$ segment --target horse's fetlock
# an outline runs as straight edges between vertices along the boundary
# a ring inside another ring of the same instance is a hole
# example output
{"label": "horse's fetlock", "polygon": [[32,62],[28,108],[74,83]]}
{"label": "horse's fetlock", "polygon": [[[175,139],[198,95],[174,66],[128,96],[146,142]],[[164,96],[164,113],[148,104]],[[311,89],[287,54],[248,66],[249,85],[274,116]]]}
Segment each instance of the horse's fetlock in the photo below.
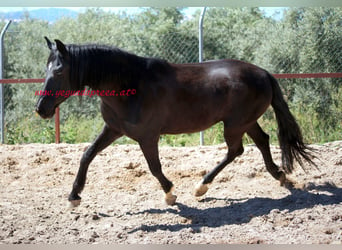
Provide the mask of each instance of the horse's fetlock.
{"label": "horse's fetlock", "polygon": [[287,180],[286,176],[284,172],[280,172],[280,175],[278,179],[280,181],[280,185],[283,186],[284,186]]}

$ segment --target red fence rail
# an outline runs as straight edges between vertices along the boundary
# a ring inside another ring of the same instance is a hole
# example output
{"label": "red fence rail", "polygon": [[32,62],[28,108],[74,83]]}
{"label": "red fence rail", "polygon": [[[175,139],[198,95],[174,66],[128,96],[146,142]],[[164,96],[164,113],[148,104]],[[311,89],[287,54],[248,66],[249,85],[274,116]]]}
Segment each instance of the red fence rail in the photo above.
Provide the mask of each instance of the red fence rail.
{"label": "red fence rail", "polygon": [[34,78],[30,79],[0,79],[0,84],[8,84],[25,83],[42,83],[46,80],[43,78]]}
{"label": "red fence rail", "polygon": [[[286,73],[282,74],[273,74],[274,77],[278,79],[293,79],[314,78],[342,78],[342,73]],[[31,79],[0,79],[0,84],[17,84],[38,83],[42,83],[46,80],[43,78],[35,78]],[[55,143],[60,143],[60,111],[58,106],[55,111]]]}

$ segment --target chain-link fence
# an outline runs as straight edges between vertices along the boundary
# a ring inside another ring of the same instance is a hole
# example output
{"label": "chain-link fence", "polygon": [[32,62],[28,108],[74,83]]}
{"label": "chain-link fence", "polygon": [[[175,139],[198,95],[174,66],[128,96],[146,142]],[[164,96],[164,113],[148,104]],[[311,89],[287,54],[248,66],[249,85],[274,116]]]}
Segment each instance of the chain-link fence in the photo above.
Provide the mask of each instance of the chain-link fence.
{"label": "chain-link fence", "polygon": [[[300,26],[290,25],[279,22],[270,22],[265,25],[264,20],[253,20],[250,25],[242,27],[239,23],[220,23],[220,19],[210,12],[205,18],[204,27],[204,60],[231,58],[247,61],[263,67],[271,73],[299,73],[342,72],[342,46],[341,42],[342,34],[341,26],[337,27],[333,25]],[[279,80],[290,106],[303,128],[305,135],[309,142],[342,139],[342,78],[309,79],[283,79]],[[49,143],[54,142],[54,120],[43,120],[34,113],[34,106],[38,98],[34,92],[40,90],[43,84],[15,84],[5,85],[5,143],[29,143],[38,142]],[[154,33],[153,37],[146,36],[145,32],[124,34],[125,38],[125,45],[120,47],[139,55],[163,58],[173,63],[193,63],[198,61],[198,26],[194,26],[170,32]],[[6,34],[5,45],[7,68],[7,78],[37,78],[44,77],[44,70],[48,52],[43,38],[44,32],[34,35],[39,42],[25,42],[22,37],[33,36],[28,33],[22,34],[19,29],[15,29]],[[60,106],[61,132],[61,141],[70,143],[87,142],[92,141],[100,131],[104,124],[99,111],[99,98],[89,97],[83,97],[81,101],[76,97],[72,97]],[[199,140],[198,134],[163,138],[166,143],[174,145],[198,145]],[[223,142],[220,126],[207,131],[205,140],[206,144]],[[272,112],[267,112],[260,121],[268,132],[275,135],[277,127],[274,121]],[[120,44],[120,37],[114,36],[108,40],[106,35],[92,42],[106,41],[107,44]],[[121,138],[118,143],[132,143],[128,138]],[[78,43],[78,39],[71,42]],[[32,63],[33,57],[36,64]]]}
{"label": "chain-link fence", "polygon": [[164,35],[160,37],[160,43],[156,44],[156,50],[150,56],[161,58],[173,63],[193,63],[198,62],[198,55],[199,51],[198,46],[198,35],[192,31],[192,34],[186,33],[187,34],[176,32],[178,33],[169,33]]}
{"label": "chain-link fence", "polygon": [[[35,93],[43,88],[43,83],[32,83],[23,84],[4,84],[5,121],[5,143],[30,143],[34,142],[47,143],[54,142],[55,138],[54,131],[55,124],[53,119],[43,120],[34,112],[35,104],[39,97]],[[61,104],[60,111],[61,137],[61,141],[70,143],[85,142],[93,141],[101,130],[104,123],[99,112],[100,100],[96,97],[89,97],[85,96],[80,98],[75,97],[71,97]],[[130,45],[124,49],[141,56],[145,56],[162,58],[174,63],[196,62],[198,59],[198,49],[196,33],[186,33],[180,38],[181,32],[174,32],[160,36],[157,43],[150,45],[145,37],[140,37],[135,34],[131,34],[130,41],[135,44],[133,49]],[[37,58],[38,69],[36,69],[34,77],[44,77],[45,66],[44,65],[47,59],[48,51],[44,39],[38,43],[28,45],[29,54],[38,54],[42,55],[39,61]],[[12,30],[6,34],[5,45],[6,57],[6,61],[11,63],[12,59],[10,58],[13,54],[16,58],[18,50],[8,52],[8,44],[15,43],[19,38],[20,33]],[[24,59],[18,66],[23,73],[28,78],[32,77],[29,72],[33,64],[28,64]],[[118,143],[134,143],[129,139],[125,137],[118,140]],[[8,75],[8,77],[19,78],[14,75]],[[138,43],[142,47],[137,47]]]}

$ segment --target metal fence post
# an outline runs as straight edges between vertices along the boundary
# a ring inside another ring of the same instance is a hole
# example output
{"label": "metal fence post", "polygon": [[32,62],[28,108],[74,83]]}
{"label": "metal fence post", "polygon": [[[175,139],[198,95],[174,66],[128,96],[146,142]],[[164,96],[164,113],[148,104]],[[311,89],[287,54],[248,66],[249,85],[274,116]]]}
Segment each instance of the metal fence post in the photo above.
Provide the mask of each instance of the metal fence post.
{"label": "metal fence post", "polygon": [[[203,60],[203,21],[206,10],[207,7],[204,7],[201,12],[199,20],[199,62],[202,62]],[[204,145],[204,131],[201,131],[200,134],[200,144],[201,146]]]}
{"label": "metal fence post", "polygon": [[[3,145],[4,141],[4,101],[3,84],[0,84],[0,127],[0,141]],[[3,67],[4,62],[3,53],[3,44],[4,36],[8,28],[11,23],[11,20],[9,20],[4,27],[0,35],[0,79],[4,78],[3,77],[3,71],[4,65]]]}

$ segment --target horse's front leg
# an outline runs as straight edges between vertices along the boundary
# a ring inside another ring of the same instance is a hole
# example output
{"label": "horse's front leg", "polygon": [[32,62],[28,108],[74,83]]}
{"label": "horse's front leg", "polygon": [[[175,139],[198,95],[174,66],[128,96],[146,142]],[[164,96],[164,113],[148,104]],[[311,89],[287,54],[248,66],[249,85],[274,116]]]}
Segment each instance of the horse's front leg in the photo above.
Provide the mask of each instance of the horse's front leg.
{"label": "horse's front leg", "polygon": [[168,180],[165,176],[162,171],[158,150],[158,139],[150,139],[150,138],[147,140],[139,141],[139,144],[148,164],[150,170],[153,175],[157,178],[163,189],[166,195],[165,196],[165,200],[168,205],[174,205],[176,201],[176,196],[172,194],[172,189],[173,185],[171,181]]}
{"label": "horse's front leg", "polygon": [[90,163],[95,158],[96,154],[104,149],[109,145],[116,139],[123,135],[118,132],[111,129],[106,125],[105,125],[102,131],[92,144],[86,150],[83,155],[80,162],[80,166],[75,180],[73,186],[73,188],[70,194],[68,199],[71,203],[72,206],[77,206],[80,204],[81,198],[79,195],[83,189],[85,184],[87,171]]}

